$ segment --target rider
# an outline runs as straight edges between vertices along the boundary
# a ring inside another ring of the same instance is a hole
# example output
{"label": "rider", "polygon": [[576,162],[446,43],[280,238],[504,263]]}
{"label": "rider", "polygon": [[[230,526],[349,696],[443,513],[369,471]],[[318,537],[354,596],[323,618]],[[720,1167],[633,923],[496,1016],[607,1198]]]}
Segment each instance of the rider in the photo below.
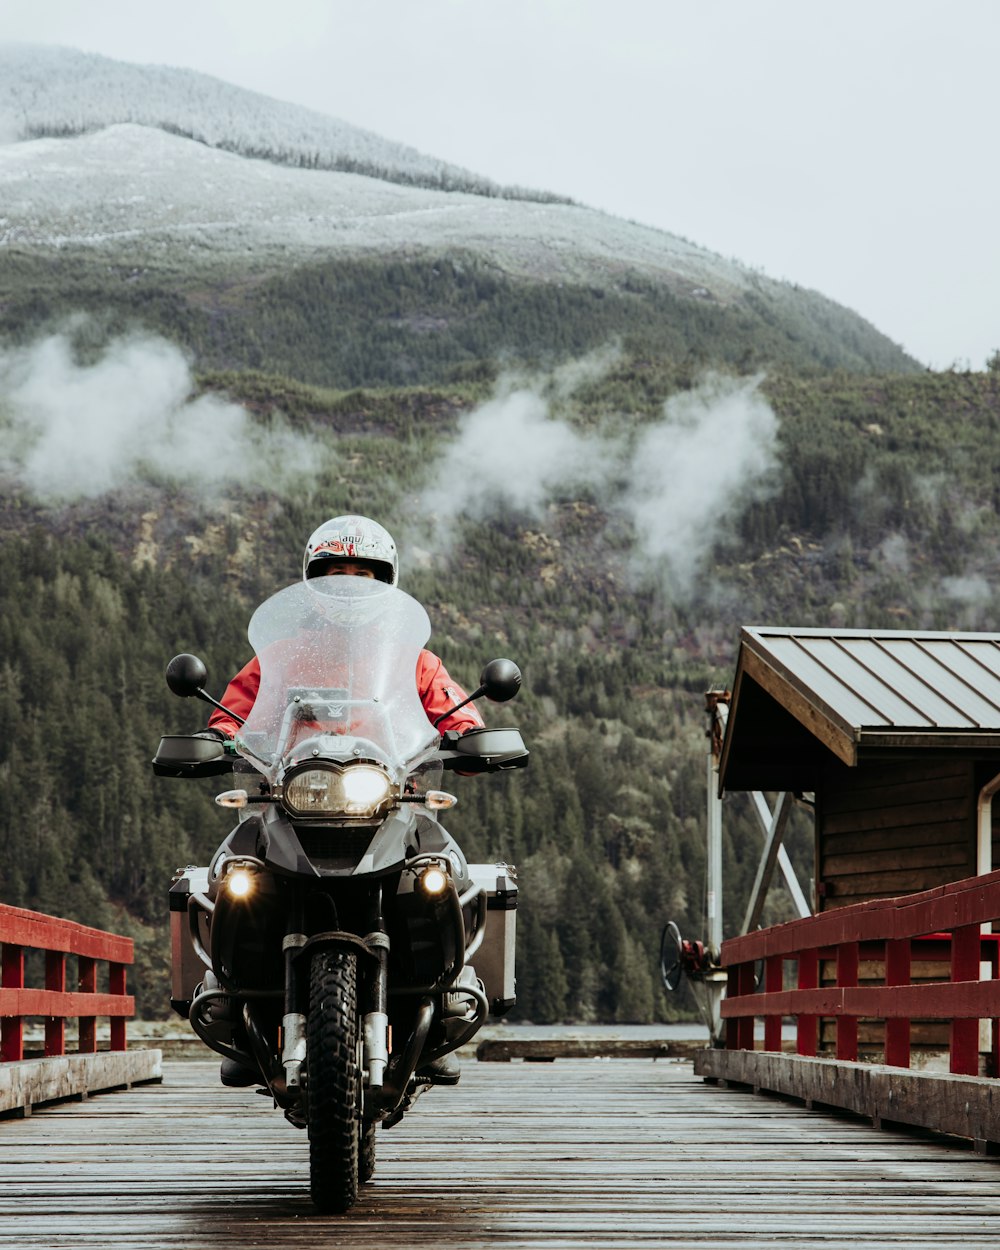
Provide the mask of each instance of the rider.
{"label": "rider", "polygon": [[[394,587],[398,579],[398,555],[395,543],[384,527],[369,518],[353,515],[342,515],[325,522],[308,538],[303,559],[303,577],[307,580],[318,576],[347,575],[378,579]],[[483,727],[484,722],[472,703],[447,716],[448,711],[467,698],[466,693],[452,680],[440,659],[426,648],[419,656],[416,672],[417,689],[428,717],[433,723],[443,716],[438,728],[462,732]],[[221,701],[226,707],[246,719],[254,703],[260,682],[260,663],[255,656],[231,680]],[[232,738],[237,731],[238,723],[224,711],[216,709],[209,718],[208,727],[220,737]]]}
{"label": "rider", "polygon": [[[326,521],[308,538],[303,559],[303,577],[307,580],[319,576],[344,575],[378,579],[394,587],[398,579],[398,553],[393,539],[379,523],[358,515],[343,515]],[[419,654],[415,682],[425,711],[432,724],[440,719],[439,729],[463,732],[485,726],[481,716],[472,703],[447,714],[468,696],[450,677],[439,657],[425,648]],[[220,702],[245,719],[255,702],[260,683],[260,664],[255,656],[231,680]],[[460,1076],[459,1059],[449,1053],[424,1066],[419,1073],[435,1084],[455,1084]],[[258,1073],[227,1057],[221,1064],[221,1079],[225,1085],[243,1086],[260,1083]],[[217,709],[210,715],[207,732],[221,739],[233,737],[240,726],[224,709]],[[450,837],[441,829],[442,846],[458,849]]]}

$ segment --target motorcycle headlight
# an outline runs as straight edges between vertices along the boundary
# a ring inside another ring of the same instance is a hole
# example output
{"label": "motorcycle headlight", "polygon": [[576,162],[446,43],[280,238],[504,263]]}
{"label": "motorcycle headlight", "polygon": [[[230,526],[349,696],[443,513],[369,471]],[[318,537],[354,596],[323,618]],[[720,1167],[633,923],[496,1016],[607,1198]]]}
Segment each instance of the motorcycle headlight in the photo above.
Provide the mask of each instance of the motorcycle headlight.
{"label": "motorcycle headlight", "polygon": [[293,814],[303,816],[333,816],[337,815],[372,816],[389,796],[391,789],[390,779],[382,770],[372,765],[358,763],[341,769],[325,767],[307,768],[287,779],[284,786],[284,804]]}
{"label": "motorcycle headlight", "polygon": [[388,794],[390,786],[389,779],[381,770],[365,765],[357,765],[344,771],[341,780],[347,811],[363,811],[375,808],[382,803]]}

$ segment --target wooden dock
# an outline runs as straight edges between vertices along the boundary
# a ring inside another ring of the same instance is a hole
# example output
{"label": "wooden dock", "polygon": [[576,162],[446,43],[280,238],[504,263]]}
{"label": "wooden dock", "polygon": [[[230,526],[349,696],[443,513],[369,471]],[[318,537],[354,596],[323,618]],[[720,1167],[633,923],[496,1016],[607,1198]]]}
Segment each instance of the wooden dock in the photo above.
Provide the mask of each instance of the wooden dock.
{"label": "wooden dock", "polygon": [[374,1180],[348,1216],[318,1216],[307,1199],[306,1140],[253,1092],[222,1088],[213,1062],[166,1062],[163,1083],[36,1110],[32,1118],[0,1120],[0,1247],[45,1250],[211,1250],[217,1247],[427,1247],[553,1250],[730,1246],[991,1248],[1000,1245],[1000,1163],[952,1143],[875,1130],[864,1121],[820,1115],[794,1103],[701,1082],[686,1061],[559,1059],[550,1063],[466,1063],[459,1087],[432,1091],[399,1126],[379,1134],[379,1162]]}

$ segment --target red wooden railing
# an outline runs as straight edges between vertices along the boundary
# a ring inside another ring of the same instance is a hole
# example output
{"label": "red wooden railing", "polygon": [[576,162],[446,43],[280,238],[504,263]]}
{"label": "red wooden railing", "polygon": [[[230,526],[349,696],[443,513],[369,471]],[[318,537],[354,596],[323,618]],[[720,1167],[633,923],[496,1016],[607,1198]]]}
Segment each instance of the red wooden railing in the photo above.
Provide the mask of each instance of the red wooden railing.
{"label": "red wooden railing", "polygon": [[[996,935],[982,933],[982,926],[1000,917],[1000,870],[916,894],[861,903],[754,932],[722,943],[721,961],[728,970],[728,992],[722,1006],[728,1049],[754,1050],[755,1018],[763,1018],[763,1050],[781,1051],[782,1017],[796,1018],[796,1050],[799,1055],[816,1056],[821,1018],[836,1020],[836,1057],[847,1061],[858,1059],[858,1018],[885,1020],[885,1064],[908,1068],[910,1060],[910,1020],[950,1020],[950,1071],[961,1075],[979,1074],[979,1020],[993,1020],[994,1049],[999,1035],[1000,995]],[[950,980],[911,984],[910,969],[915,954],[928,959],[935,950],[950,961]],[[883,963],[884,985],[858,985],[861,959]],[[796,988],[784,989],[786,960],[797,964]],[[835,984],[820,984],[820,965],[835,967]],[[756,962],[763,961],[762,991],[754,992]],[[991,979],[980,980],[980,962],[990,963]]]}
{"label": "red wooden railing", "polygon": [[[126,970],[133,961],[133,940],[70,921],[0,904],[0,943],[3,949],[0,970],[0,1062],[18,1061],[24,1057],[24,1021],[29,1018],[45,1019],[44,1055],[55,1056],[65,1054],[65,1028],[67,1017],[79,1019],[79,1053],[96,1052],[96,1017],[110,1017],[110,1050],[126,1050],[126,1019],[134,1014],[134,998],[126,993]],[[25,985],[25,951],[31,949],[45,952],[45,988],[32,988]],[[98,962],[108,961],[108,993],[97,993]],[[67,957],[76,956],[76,990],[67,990]]]}

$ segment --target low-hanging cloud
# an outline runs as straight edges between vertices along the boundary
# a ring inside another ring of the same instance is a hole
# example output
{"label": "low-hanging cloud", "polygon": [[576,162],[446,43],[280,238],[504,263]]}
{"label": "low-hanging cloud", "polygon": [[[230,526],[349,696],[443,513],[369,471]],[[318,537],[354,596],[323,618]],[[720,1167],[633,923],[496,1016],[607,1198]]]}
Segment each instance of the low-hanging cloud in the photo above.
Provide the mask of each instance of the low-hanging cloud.
{"label": "low-hanging cloud", "polygon": [[594,458],[592,442],[564,421],[551,419],[549,399],[529,389],[504,386],[495,397],[463,418],[459,437],[447,447],[435,464],[435,486],[426,492],[423,500],[433,516],[445,524],[458,516],[487,517],[503,506],[530,516],[540,516],[551,499],[570,484],[581,485],[600,479],[602,473]]}
{"label": "low-hanging cloud", "polygon": [[659,419],[640,428],[608,432],[578,428],[555,415],[552,408],[581,381],[593,381],[610,359],[593,359],[532,382],[504,379],[490,400],[464,417],[458,435],[435,464],[435,485],[422,496],[423,514],[435,531],[418,539],[425,546],[441,548],[459,517],[489,517],[504,508],[540,521],[554,500],[588,494],[607,514],[628,520],[635,534],[634,563],[638,571],[661,581],[674,594],[687,594],[711,550],[750,501],[767,494],[777,463],[777,417],[760,391],[762,376],[740,379],[708,373],[695,388],[667,399]]}
{"label": "low-hanging cloud", "polygon": [[22,349],[0,351],[0,429],[3,433],[0,469],[42,501],[91,499],[139,480],[178,483],[200,492],[231,483],[276,489],[294,477],[311,479],[323,457],[318,443],[293,431],[279,417],[261,425],[241,406],[215,394],[197,395],[188,361],[176,346],[156,336],[130,337],[113,340],[94,363],[79,363],[69,334],[59,332]]}
{"label": "low-hanging cloud", "polygon": [[665,402],[662,419],[642,431],[632,452],[627,487],[619,504],[634,523],[640,560],[665,575],[678,590],[686,591],[727,527],[751,501],[767,494],[777,459],[777,417],[759,390],[763,375],[740,380],[709,374],[695,389],[675,395]]}

